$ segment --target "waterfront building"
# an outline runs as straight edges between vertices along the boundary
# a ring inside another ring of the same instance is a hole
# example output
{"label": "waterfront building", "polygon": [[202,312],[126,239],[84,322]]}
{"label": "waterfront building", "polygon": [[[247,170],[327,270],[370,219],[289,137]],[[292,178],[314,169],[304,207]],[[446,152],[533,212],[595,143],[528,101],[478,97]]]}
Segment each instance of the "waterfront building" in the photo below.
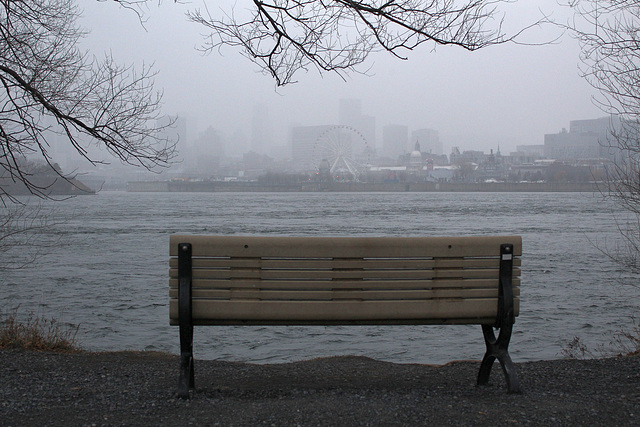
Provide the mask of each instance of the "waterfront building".
{"label": "waterfront building", "polygon": [[382,156],[392,159],[396,159],[406,153],[409,137],[408,125],[390,124],[383,127],[382,132]]}
{"label": "waterfront building", "polygon": [[414,174],[420,174],[423,168],[423,164],[424,162],[422,153],[420,149],[420,142],[415,142],[414,150],[410,153],[407,166],[407,172]]}
{"label": "waterfront building", "polygon": [[199,135],[194,144],[194,148],[185,154],[185,172],[204,177],[209,177],[217,175],[221,162],[225,155],[224,145],[221,133],[217,130],[210,126],[203,132]]}
{"label": "waterfront building", "polygon": [[535,157],[541,159],[544,155],[544,144],[538,144],[534,145],[517,145],[516,147],[517,153],[519,153],[523,156]]}
{"label": "waterfront building", "polygon": [[439,131],[432,129],[419,129],[413,131],[411,137],[411,141],[420,143],[423,152],[430,153],[436,155],[443,155],[443,145],[439,137]]}
{"label": "waterfront building", "polygon": [[544,157],[551,159],[570,161],[589,159],[606,159],[613,160],[617,151],[610,148],[612,143],[611,139],[612,131],[620,126],[620,119],[616,116],[587,120],[577,120],[571,121],[569,131],[565,129],[556,134],[545,134],[544,139]]}
{"label": "waterfront building", "polygon": [[536,161],[542,159],[543,156],[535,154],[519,151],[514,152],[510,152],[509,156],[505,156],[505,161],[511,165],[515,165],[532,164]]}
{"label": "waterfront building", "polygon": [[546,158],[552,159],[563,160],[591,159],[600,157],[600,139],[598,133],[588,132],[583,133],[569,132],[564,128],[560,133],[554,134],[545,134],[544,139],[544,144],[545,148],[544,153]]}
{"label": "waterfront building", "polygon": [[478,164],[486,162],[487,155],[483,151],[473,150],[467,150],[460,152],[459,147],[453,147],[450,156],[450,163],[455,165],[472,164]]}
{"label": "waterfront building", "polygon": [[454,166],[436,166],[428,164],[418,169],[411,170],[410,166],[377,166],[371,167],[367,173],[367,182],[372,183],[379,183],[388,182],[392,183],[403,182],[436,182],[443,183],[452,181],[456,173],[457,168]]}
{"label": "waterfront building", "polygon": [[243,154],[242,161],[243,171],[242,175],[244,179],[251,180],[256,179],[273,169],[274,164],[274,160],[270,157],[266,155],[257,153],[253,151]]}
{"label": "waterfront building", "polygon": [[607,117],[603,117],[595,119],[577,120],[570,121],[570,126],[569,133],[596,133],[604,138],[608,136],[612,129],[617,129],[620,125],[620,120],[618,116],[614,115]]}

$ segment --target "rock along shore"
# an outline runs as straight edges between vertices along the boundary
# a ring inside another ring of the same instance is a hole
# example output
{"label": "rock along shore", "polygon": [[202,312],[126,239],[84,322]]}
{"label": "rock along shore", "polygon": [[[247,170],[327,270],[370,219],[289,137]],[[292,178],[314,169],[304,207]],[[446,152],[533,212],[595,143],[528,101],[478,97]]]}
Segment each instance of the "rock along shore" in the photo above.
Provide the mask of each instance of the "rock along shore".
{"label": "rock along shore", "polygon": [[188,402],[175,397],[178,374],[178,357],[160,353],[130,352],[93,353],[84,352],[67,354],[10,350],[0,350],[0,426],[144,425],[303,426],[451,425],[460,426],[497,425],[569,425],[640,426],[640,356],[590,360],[560,360],[517,363],[518,374],[524,390],[522,395],[507,395],[500,366],[496,362],[492,375],[492,386],[479,387],[474,386],[479,362],[453,362],[443,366],[387,363],[363,357],[335,357],[283,364],[263,365],[217,361],[196,360],[196,392]]}

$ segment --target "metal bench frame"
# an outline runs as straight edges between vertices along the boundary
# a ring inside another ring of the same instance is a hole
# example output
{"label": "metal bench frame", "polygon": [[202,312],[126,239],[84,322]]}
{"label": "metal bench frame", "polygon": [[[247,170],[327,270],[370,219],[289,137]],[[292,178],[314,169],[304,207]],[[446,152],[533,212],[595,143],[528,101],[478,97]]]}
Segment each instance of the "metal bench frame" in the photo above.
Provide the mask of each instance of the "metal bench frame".
{"label": "metal bench frame", "polygon": [[[497,311],[494,323],[481,323],[486,350],[480,366],[476,385],[484,385],[488,383],[494,361],[497,359],[501,365],[506,381],[508,393],[521,393],[521,387],[517,377],[516,370],[508,351],[516,314],[514,303],[513,276],[514,245],[510,243],[500,244],[499,278]],[[194,377],[193,332],[194,325],[193,314],[192,284],[193,280],[192,244],[186,239],[177,243],[178,321],[180,337],[180,370],[178,386],[178,397],[189,398],[191,390],[195,389]],[[288,324],[292,325],[327,324],[433,324],[432,318],[430,321],[391,321],[377,320],[349,322],[318,321],[310,322],[296,320],[276,322],[270,321],[234,321],[230,323],[217,321],[210,324]],[[499,336],[495,336],[494,329],[499,329]],[[472,320],[464,323],[477,323]]]}

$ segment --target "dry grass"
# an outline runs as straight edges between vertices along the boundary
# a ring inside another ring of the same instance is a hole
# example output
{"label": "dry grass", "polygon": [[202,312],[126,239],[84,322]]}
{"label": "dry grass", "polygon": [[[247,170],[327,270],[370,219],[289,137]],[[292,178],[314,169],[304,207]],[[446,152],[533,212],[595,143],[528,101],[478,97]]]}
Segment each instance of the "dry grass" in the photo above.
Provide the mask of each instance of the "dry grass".
{"label": "dry grass", "polygon": [[613,335],[611,345],[620,350],[620,355],[640,355],[640,320],[633,319],[633,326],[631,330],[623,329]]}
{"label": "dry grass", "polygon": [[622,356],[640,356],[640,321],[632,318],[633,326],[631,329],[623,328],[611,335],[608,345],[599,345],[593,351],[582,341],[580,337],[574,337],[561,351],[562,357],[570,359],[582,359],[603,357]]}
{"label": "dry grass", "polygon": [[574,338],[566,344],[566,346],[561,350],[561,354],[564,358],[571,359],[576,359],[593,358],[595,357],[592,352],[588,348],[586,344],[582,341],[580,337],[574,335]]}
{"label": "dry grass", "polygon": [[12,313],[6,315],[0,324],[0,348],[28,349],[31,350],[68,352],[79,351],[76,341],[76,337],[79,326],[71,326],[62,324],[55,319],[47,319],[42,316],[36,317],[32,314],[24,321],[18,321],[17,310]]}

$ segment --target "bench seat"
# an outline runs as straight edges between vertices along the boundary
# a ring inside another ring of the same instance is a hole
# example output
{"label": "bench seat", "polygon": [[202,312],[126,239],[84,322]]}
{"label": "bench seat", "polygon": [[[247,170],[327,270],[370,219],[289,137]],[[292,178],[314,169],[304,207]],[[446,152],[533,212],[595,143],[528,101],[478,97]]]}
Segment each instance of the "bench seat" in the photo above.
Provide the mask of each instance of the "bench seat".
{"label": "bench seat", "polygon": [[[512,325],[520,309],[520,273],[522,242],[519,236],[431,237],[337,237],[201,236],[173,235],[170,239],[170,324],[181,326],[181,342],[184,329],[186,354],[192,344],[193,325],[369,325],[482,324],[488,350],[485,359],[498,358],[503,366],[513,370],[507,350]],[[520,391],[514,374],[510,385],[510,391]],[[499,327],[502,338],[493,336],[493,327]]]}

